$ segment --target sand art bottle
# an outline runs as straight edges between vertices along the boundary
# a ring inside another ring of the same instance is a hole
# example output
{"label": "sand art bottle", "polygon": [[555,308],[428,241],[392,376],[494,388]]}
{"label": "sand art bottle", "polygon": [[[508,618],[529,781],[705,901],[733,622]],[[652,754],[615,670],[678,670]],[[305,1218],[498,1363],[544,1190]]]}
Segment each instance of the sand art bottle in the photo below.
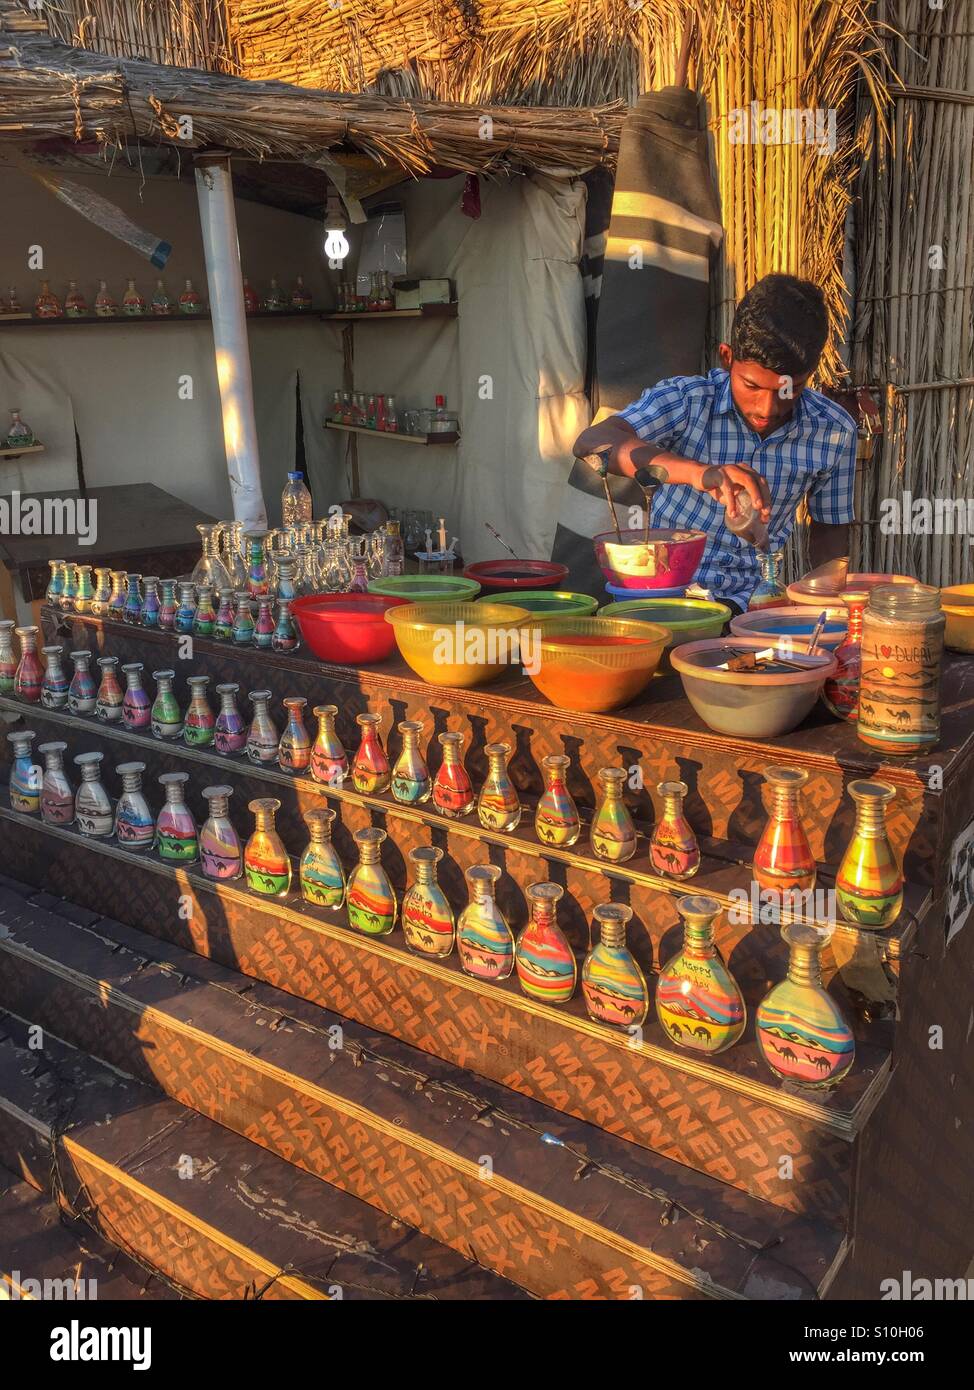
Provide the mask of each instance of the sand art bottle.
{"label": "sand art bottle", "polygon": [[883,929],[897,920],[902,904],[904,883],[902,870],[890,843],[886,826],[886,807],[896,796],[895,787],[878,780],[853,780],[846,788],[856,804],[856,820],[853,834],[842,858],[835,880],[836,899],[840,914],[845,920],[865,928]]}
{"label": "sand art bottle", "polygon": [[244,533],[247,574],[246,588],[249,596],[253,599],[269,596],[270,592],[265,547],[266,530],[256,530]]}
{"label": "sand art bottle", "polygon": [[311,741],[303,721],[303,711],[308,701],[302,697],[287,697],[283,701],[288,717],[288,722],[280,740],[278,751],[278,764],[282,770],[300,774],[308,770],[311,758]]}
{"label": "sand art bottle", "polygon": [[75,755],[74,762],[80,769],[82,780],[75,798],[75,815],[77,828],[81,834],[94,838],[110,838],[114,833],[114,811],[111,800],[101,780],[102,753],[93,751]]}
{"label": "sand art bottle", "polygon": [[361,730],[360,742],[352,764],[352,784],[354,789],[363,794],[378,794],[387,790],[391,783],[391,770],[379,733],[381,718],[378,714],[365,713],[355,716]]}
{"label": "sand art bottle", "polygon": [[442,848],[421,845],[409,851],[408,857],[414,871],[414,881],[404,894],[401,911],[401,922],[407,946],[418,954],[434,958],[444,958],[452,954],[455,937],[455,922],[451,907],[437,880],[435,868],[443,857]]}
{"label": "sand art bottle", "polygon": [[299,861],[299,879],[302,898],[313,905],[333,910],[341,907],[345,897],[346,883],[341,862],[332,842],[331,833],[336,814],[332,808],[317,808],[305,813],[304,818],[311,838]]}
{"label": "sand art bottle", "polygon": [[43,768],[32,761],[32,743],[36,736],[35,731],[25,730],[8,734],[7,738],[12,747],[12,761],[9,779],[9,791],[10,805],[13,810],[26,814],[38,814],[40,809],[43,775]]}
{"label": "sand art bottle", "polygon": [[216,692],[220,697],[221,705],[214,727],[214,747],[216,752],[222,755],[236,754],[245,750],[247,741],[247,728],[245,720],[237,708],[236,697],[240,687],[234,683],[223,683],[216,686]]}
{"label": "sand art bottle", "polygon": [[159,576],[145,576],[143,580],[143,599],[141,611],[141,625],[146,628],[153,629],[158,629],[161,604],[159,593]]}
{"label": "sand art bottle", "polygon": [[760,610],[788,605],[789,598],[778,577],[778,569],[782,558],[780,553],[776,554],[766,551],[759,554],[759,563],[761,578],[751,595],[748,604],[748,611]]}
{"label": "sand art bottle", "polygon": [[13,620],[0,620],[0,695],[8,696],[14,694],[15,678],[18,664],[14,651],[12,637],[14,626]]}
{"label": "sand art bottle", "polygon": [[846,606],[848,613],[848,626],[845,638],[835,649],[833,654],[838,664],[835,673],[825,681],[822,693],[822,701],[830,711],[839,718],[851,721],[857,718],[862,649],[863,612],[868,598],[868,591],[848,591],[840,595],[841,602]]}
{"label": "sand art bottle", "polygon": [[204,788],[203,795],[208,804],[208,816],[200,830],[199,843],[201,868],[204,875],[211,880],[228,881],[240,878],[243,872],[243,850],[240,839],[229,817],[229,800],[234,791],[230,786],[221,784]]}
{"label": "sand art bottle", "polygon": [[39,745],[37,751],[45,758],[45,763],[40,800],[40,815],[45,823],[55,825],[69,825],[74,821],[75,813],[74,791],[63,768],[63,757],[68,745],[64,742],[56,741]]}
{"label": "sand art bottle", "polygon": [[117,723],[123,719],[124,696],[117,675],[119,660],[115,657],[102,657],[97,660],[101,675],[95,703],[95,713],[97,718],[107,723]]}
{"label": "sand art bottle", "polygon": [[220,588],[219,593],[219,604],[214,625],[213,634],[214,639],[220,641],[230,641],[233,635],[234,625],[234,591],[229,588]]}
{"label": "sand art bottle", "polygon": [[192,632],[194,636],[205,637],[210,637],[214,635],[216,620],[216,612],[213,601],[213,588],[206,584],[197,586],[197,605],[192,624]]}
{"label": "sand art bottle", "polygon": [[522,807],[517,793],[508,771],[507,761],[510,753],[510,745],[506,743],[493,743],[485,745],[484,752],[488,762],[487,776],[477,799],[477,812],[481,825],[490,830],[511,832],[517,828],[522,815]]}
{"label": "sand art bottle", "polygon": [[122,666],[122,671],[126,678],[126,687],[122,704],[122,716],[125,726],[132,731],[140,731],[150,727],[152,720],[151,712],[152,704],[143,686],[142,677],[143,663],[129,663]]}
{"label": "sand art bottle", "polygon": [[44,672],[37,650],[38,640],[38,628],[34,626],[16,627],[15,633],[19,640],[21,653],[14,677],[14,693],[17,698],[33,704],[40,703]]}
{"label": "sand art bottle", "polygon": [[566,848],[575,844],[579,837],[581,828],[577,807],[567,788],[565,778],[570,759],[564,755],[548,755],[543,758],[542,763],[546,786],[536,808],[534,821],[536,834],[542,843],[560,848]]}
{"label": "sand art bottle", "polygon": [[151,732],[154,737],[163,740],[180,739],[183,734],[183,717],[173,687],[175,672],[170,670],[152,672],[156,685],[156,694],[151,711]]}
{"label": "sand art bottle", "polygon": [[863,616],[862,657],[859,706],[857,713],[857,736],[863,743],[893,756],[917,756],[935,747],[940,738],[941,680],[945,624],[939,589],[915,583],[876,586],[870,593]]}
{"label": "sand art bottle", "polygon": [[456,732],[445,732],[437,736],[444,756],[433,782],[432,797],[433,804],[438,812],[450,818],[462,818],[475,808],[476,800],[472,783],[464,766],[462,754],[463,734]]}
{"label": "sand art bottle", "polygon": [[175,593],[176,581],[164,578],[161,582],[161,592],[158,625],[160,630],[169,631],[174,631],[176,615],[178,606]]}
{"label": "sand art bottle", "polygon": [[69,680],[63,668],[63,646],[44,646],[42,653],[46,660],[46,667],[41,689],[41,705],[48,709],[59,709],[67,707],[68,699]]}
{"label": "sand art bottle", "polygon": [[45,592],[45,599],[47,603],[57,606],[64,587],[64,572],[65,562],[61,560],[49,560],[50,577]]}
{"label": "sand art bottle", "polygon": [[142,789],[142,775],[145,770],[145,763],[134,761],[118,765],[115,770],[122,781],[122,793],[116,805],[114,831],[118,843],[134,851],[147,851],[155,845],[155,822]]}
{"label": "sand art bottle", "polygon": [[246,744],[246,754],[253,763],[266,764],[276,761],[279,744],[279,734],[269,712],[269,702],[272,697],[271,690],[249,692],[249,698],[253,707],[253,716],[247,733]]}
{"label": "sand art bottle", "polygon": [[832,928],[818,928],[802,923],[790,923],[782,928],[781,935],[789,947],[788,975],[785,981],[773,987],[759,1006],[755,1016],[755,1034],[762,1056],[772,1071],[783,1079],[814,1087],[827,1086],[838,1081],[848,1073],[855,1058],[855,1042],[852,1032],[841,1011],[821,983],[820,952],[831,937]]}
{"label": "sand art bottle", "polygon": [[111,570],[107,567],[95,567],[95,589],[91,605],[91,612],[94,617],[103,618],[109,616],[109,605],[112,591],[111,584]]}
{"label": "sand art bottle", "polygon": [[90,670],[91,654],[88,650],[70,652],[70,658],[73,664],[73,672],[68,691],[68,709],[73,715],[89,715],[95,712],[97,696],[95,684]]}
{"label": "sand art bottle", "polygon": [[360,857],[348,880],[346,900],[350,925],[367,934],[381,936],[391,933],[395,925],[398,908],[397,900],[391,883],[380,861],[381,846],[387,837],[385,831],[373,826],[356,831],[354,837]]}
{"label": "sand art bottle", "polygon": [[114,621],[124,621],[124,614],[126,602],[127,576],[125,571],[111,570],[111,592],[108,602],[108,611],[107,616]]}
{"label": "sand art bottle", "polygon": [[234,644],[238,646],[250,646],[253,642],[255,627],[251,601],[248,594],[242,591],[235,594],[236,610],[234,616],[234,622],[232,638]]}
{"label": "sand art bottle", "polygon": [[74,611],[79,614],[91,614],[95,590],[92,581],[92,566],[83,564],[77,566],[77,590],[74,605]]}
{"label": "sand art bottle", "polygon": [[600,938],[586,957],[581,971],[582,993],[589,1016],[595,1021],[639,1028],[645,1021],[649,1007],[648,987],[642,971],[626,945],[626,930],[634,910],[626,904],[611,903],[596,906],[593,915],[599,928]]}
{"label": "sand art bottle", "polygon": [[207,699],[208,675],[193,675],[186,678],[190,693],[190,700],[186,713],[183,726],[183,740],[186,745],[192,747],[207,747],[214,743],[215,717]]}
{"label": "sand art bottle", "polygon": [[179,581],[177,586],[179,598],[174,618],[173,630],[178,633],[184,635],[192,634],[196,611],[196,592],[195,585],[190,581]]}
{"label": "sand art bottle", "polygon": [[254,626],[253,645],[260,650],[268,650],[272,648],[275,625],[273,613],[273,600],[267,596],[263,596],[256,601],[258,610]]}
{"label": "sand art bottle", "polygon": [[292,653],[297,651],[301,645],[300,637],[291,610],[291,601],[286,598],[280,598],[277,607],[274,628],[271,641],[272,650],[279,653]]}
{"label": "sand art bottle", "polygon": [[574,955],[556,920],[556,906],[565,891],[558,885],[548,881],[529,886],[526,891],[531,917],[518,936],[515,951],[515,960],[518,979],[523,992],[530,997],[552,1004],[563,1003],[570,999],[575,989],[577,967]]}
{"label": "sand art bottle", "polygon": [[289,857],[275,826],[275,816],[282,803],[275,798],[258,798],[249,803],[249,809],[255,816],[256,826],[244,849],[243,863],[247,886],[253,891],[265,896],[282,897],[289,893],[291,882],[291,866]]}
{"label": "sand art bottle", "polygon": [[764,770],[764,778],[772,791],[772,809],[769,819],[755,850],[753,864],[753,876],[762,889],[778,893],[810,891],[814,887],[817,869],[800,817],[799,794],[809,775],[805,769],[771,766]]}
{"label": "sand art bottle", "polygon": [[126,577],[127,589],[122,616],[123,621],[130,625],[138,625],[140,621],[143,601],[140,585],[142,576],[139,574],[127,573]]}
{"label": "sand art bottle", "polygon": [[348,774],[348,758],[335,729],[335,721],[338,711],[337,705],[315,705],[313,712],[318,721],[317,733],[311,752],[310,773],[315,782],[341,787]]}
{"label": "sand art bottle", "polygon": [[432,789],[432,780],[418,741],[424,728],[420,721],[405,720],[396,725],[402,737],[402,749],[392,769],[391,790],[394,798],[402,804],[420,804],[429,800]]}
{"label": "sand art bottle", "polygon": [[718,1053],[733,1045],[743,1033],[746,1021],[745,1004],[739,987],[724,963],[717,948],[715,921],[721,909],[720,901],[707,895],[695,894],[679,899],[676,906],[684,921],[683,947],[661,970],[657,981],[655,1002],[657,1017],[669,1039],[683,1047],[708,1054]]}
{"label": "sand art bottle", "polygon": [[475,978],[498,981],[508,979],[515,966],[515,945],[513,935],[495,900],[496,884],[503,872],[497,865],[472,865],[465,874],[471,899],[460,915],[457,926],[457,944],[461,965],[465,973]]}
{"label": "sand art bottle", "polygon": [[73,562],[67,561],[64,565],[64,582],[58,602],[60,608],[64,611],[70,612],[74,610],[74,602],[77,592],[77,565]]}
{"label": "sand art bottle", "polygon": [[197,827],[185,799],[185,788],[189,775],[184,772],[170,772],[161,775],[158,780],[163,787],[166,799],[157,819],[156,825],[157,845],[160,858],[168,862],[187,864],[195,862],[199,853]]}
{"label": "sand art bottle", "polygon": [[679,879],[689,879],[699,870],[701,855],[696,837],[684,813],[684,800],[689,789],[683,781],[665,781],[657,784],[657,793],[663,798],[663,810],[650,838],[649,857],[652,868],[658,872]]}
{"label": "sand art bottle", "polygon": [[598,776],[604,790],[604,797],[591,824],[590,839],[593,852],[599,858],[615,863],[625,862],[632,857],[636,849],[636,829],[624,800],[623,787],[627,774],[624,768],[606,767],[599,771]]}

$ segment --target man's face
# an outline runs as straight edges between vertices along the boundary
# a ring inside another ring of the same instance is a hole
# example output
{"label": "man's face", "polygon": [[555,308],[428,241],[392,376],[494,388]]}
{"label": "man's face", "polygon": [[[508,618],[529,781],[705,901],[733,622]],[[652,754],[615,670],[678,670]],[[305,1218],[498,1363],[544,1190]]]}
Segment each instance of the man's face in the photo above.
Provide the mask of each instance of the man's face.
{"label": "man's face", "polygon": [[[719,350],[720,362],[729,371],[731,391],[735,406],[748,425],[762,437],[768,436],[785,423],[792,414],[801,391],[808,381],[809,373],[789,379],[752,361],[735,359],[728,344],[721,344]],[[781,394],[784,386],[790,394]]]}

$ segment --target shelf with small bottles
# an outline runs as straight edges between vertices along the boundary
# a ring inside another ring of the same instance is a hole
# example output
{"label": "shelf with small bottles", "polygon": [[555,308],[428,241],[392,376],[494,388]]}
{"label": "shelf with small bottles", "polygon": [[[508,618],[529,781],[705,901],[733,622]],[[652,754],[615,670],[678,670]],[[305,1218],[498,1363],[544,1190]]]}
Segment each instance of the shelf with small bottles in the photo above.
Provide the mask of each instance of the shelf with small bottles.
{"label": "shelf with small bottles", "polygon": [[456,444],[460,437],[459,432],[429,433],[422,436],[398,431],[380,430],[364,426],[354,426],[332,421],[325,421],[325,429],[387,441],[424,446],[436,446]]}
{"label": "shelf with small bottles", "polygon": [[456,444],[460,436],[458,416],[447,409],[445,396],[437,394],[433,408],[399,409],[394,395],[347,390],[334,392],[330,414],[325,422],[325,428],[352,434],[427,446]]}
{"label": "shelf with small bottles", "polygon": [[[13,286],[0,304],[0,327],[62,327],[74,325],[210,322],[211,315],[201,294],[194,288],[193,281],[187,278],[177,298],[170,298],[162,279],[157,280],[155,290],[148,299],[139,291],[133,278],[128,280],[126,290],[120,301],[115,299],[104,280],[100,281],[92,306],[75,281],[70,281],[63,302],[50,289],[49,281],[43,281],[32,313],[22,310]],[[294,290],[290,293],[281,290],[273,276],[266,296],[258,296],[245,277],[243,281],[246,318],[265,319],[303,317],[316,322],[312,298],[299,274]]]}

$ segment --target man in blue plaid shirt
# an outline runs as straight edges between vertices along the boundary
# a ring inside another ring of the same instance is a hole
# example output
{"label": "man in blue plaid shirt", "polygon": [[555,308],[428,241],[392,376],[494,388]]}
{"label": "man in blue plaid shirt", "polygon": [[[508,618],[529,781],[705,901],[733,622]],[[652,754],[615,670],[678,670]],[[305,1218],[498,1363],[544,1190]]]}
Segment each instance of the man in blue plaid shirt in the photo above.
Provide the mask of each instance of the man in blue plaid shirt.
{"label": "man in blue plaid shirt", "polygon": [[[745,491],[768,528],[771,552],[781,550],[790,535],[799,503],[805,497],[811,522],[810,551],[813,566],[849,552],[848,525],[852,521],[857,427],[845,409],[806,385],[819,360],[829,332],[824,297],[816,285],[789,275],[768,275],[751,288],[736,308],[730,344],[719,345],[720,367],[701,377],[674,377],[658,383],[622,411],[582,433],[573,450],[579,458],[602,452],[610,471],[630,476],[651,463],[664,468],[670,485],[656,492],[652,518],[654,528],[703,530],[709,536],[697,578],[719,600],[743,610],[760,577],[758,552],[725,525],[725,515],[736,516],[738,492]],[[715,464],[724,472],[720,486],[703,487],[704,473]]]}

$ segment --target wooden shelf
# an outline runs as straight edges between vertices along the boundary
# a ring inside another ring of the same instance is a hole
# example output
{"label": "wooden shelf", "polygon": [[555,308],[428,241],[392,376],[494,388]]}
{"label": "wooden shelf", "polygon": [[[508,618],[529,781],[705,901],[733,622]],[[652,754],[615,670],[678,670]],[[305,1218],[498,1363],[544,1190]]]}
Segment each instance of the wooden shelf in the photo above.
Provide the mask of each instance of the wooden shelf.
{"label": "wooden shelf", "polygon": [[364,427],[349,426],[326,420],[324,428],[336,431],[375,438],[380,440],[425,446],[438,446],[454,444],[459,440],[459,433],[455,432],[420,435],[407,434],[400,431],[393,432]]}
{"label": "wooden shelf", "polygon": [[[207,311],[195,314],[174,313],[170,315],[154,315],[150,313],[134,316],[120,314],[102,317],[92,314],[79,317],[37,318],[32,316],[20,318],[0,316],[0,328],[54,328],[89,326],[124,326],[165,325],[211,322],[211,314]],[[248,321],[258,320],[303,318],[316,323],[322,316],[313,309],[285,309],[281,310],[262,310],[246,315]]]}
{"label": "wooden shelf", "polygon": [[458,301],[453,301],[448,303],[427,304],[415,309],[376,311],[344,311],[320,314],[323,320],[354,322],[383,321],[413,318],[456,318],[458,314]]}
{"label": "wooden shelf", "polygon": [[7,459],[11,459],[19,457],[26,454],[32,454],[45,451],[45,446],[40,443],[36,443],[29,446],[7,447],[0,448],[0,458]]}

